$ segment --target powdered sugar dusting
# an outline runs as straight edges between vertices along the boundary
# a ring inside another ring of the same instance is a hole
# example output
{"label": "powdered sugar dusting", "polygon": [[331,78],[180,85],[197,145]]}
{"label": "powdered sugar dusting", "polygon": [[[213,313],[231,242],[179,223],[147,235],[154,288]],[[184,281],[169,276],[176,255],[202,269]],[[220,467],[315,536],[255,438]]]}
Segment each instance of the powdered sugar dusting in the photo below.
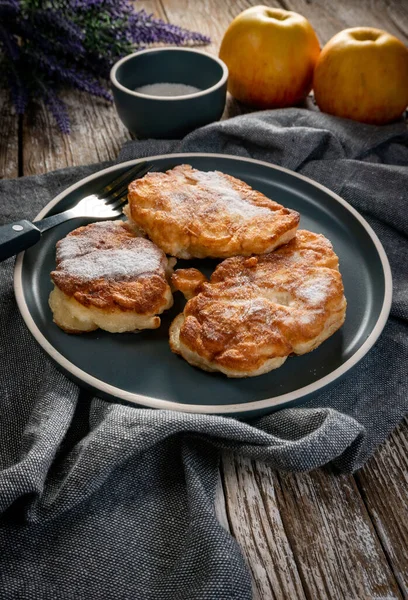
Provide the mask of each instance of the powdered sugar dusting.
{"label": "powdered sugar dusting", "polygon": [[59,244],[57,250],[57,256],[60,261],[64,261],[68,259],[73,257],[77,257],[90,252],[91,248],[89,239],[80,235],[74,236],[69,236],[63,239]]}
{"label": "powdered sugar dusting", "polygon": [[75,230],[58,243],[57,248],[57,255],[58,261],[62,261],[89,253],[93,250],[103,247],[107,249],[112,247],[118,244],[119,236],[123,236],[125,232],[122,221],[101,221],[90,224],[81,230]]}
{"label": "powdered sugar dusting", "polygon": [[300,323],[304,325],[311,323],[315,318],[316,314],[315,312],[306,312],[304,313],[299,315],[297,318],[299,322]]}
{"label": "powdered sugar dusting", "polygon": [[126,235],[120,223],[102,222],[90,225],[75,235],[69,235],[59,242],[57,250],[58,270],[63,271],[70,276],[89,281],[101,278],[110,279],[123,279],[135,278],[143,274],[158,271],[164,271],[162,252],[151,242],[145,239]]}
{"label": "powdered sugar dusting", "polygon": [[160,268],[161,261],[157,253],[152,249],[135,249],[119,248],[121,249],[97,250],[71,259],[67,259],[61,262],[59,266],[65,273],[88,281],[101,278],[111,279],[126,278],[134,278],[146,273],[150,273],[155,271]]}
{"label": "powdered sugar dusting", "polygon": [[310,280],[308,280],[299,286],[297,293],[299,297],[312,305],[319,305],[325,302],[329,294],[332,283],[332,279],[326,274],[321,274]]}
{"label": "powdered sugar dusting", "polygon": [[[207,189],[211,194],[209,201],[209,206],[213,209],[222,212],[226,212],[242,219],[265,216],[273,216],[273,211],[265,207],[261,207],[254,204],[245,199],[240,193],[235,190],[226,178],[215,172],[207,172],[195,171],[188,177],[196,180],[202,188],[204,194]],[[191,194],[179,194],[177,199],[187,201],[191,203]]]}

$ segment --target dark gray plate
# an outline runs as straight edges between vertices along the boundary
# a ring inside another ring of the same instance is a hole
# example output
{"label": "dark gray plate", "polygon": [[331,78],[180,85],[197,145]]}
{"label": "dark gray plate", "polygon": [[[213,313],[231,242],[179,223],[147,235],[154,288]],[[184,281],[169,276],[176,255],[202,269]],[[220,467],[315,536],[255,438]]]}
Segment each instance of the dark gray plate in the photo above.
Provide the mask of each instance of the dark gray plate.
{"label": "dark gray plate", "polygon": [[[384,251],[377,237],[363,218],[341,198],[315,182],[282,168],[258,161],[214,154],[180,154],[148,158],[160,171],[183,162],[202,170],[219,170],[239,178],[278,202],[301,213],[301,228],[322,233],[330,239],[339,258],[348,304],[346,322],[339,331],[312,353],[288,359],[282,367],[262,376],[246,379],[229,379],[220,374],[211,374],[192,367],[181,358],[171,353],[168,343],[168,326],[184,305],[180,294],[176,294],[174,307],[162,316],[162,326],[157,330],[131,334],[110,334],[101,330],[79,336],[66,335],[53,322],[47,299],[52,288],[49,273],[55,266],[55,244],[71,230],[90,220],[72,220],[48,231],[37,245],[18,257],[15,270],[15,293],[20,310],[27,325],[41,346],[71,378],[103,397],[124,399],[144,406],[193,412],[218,413],[249,417],[301,402],[331,385],[348,372],[372,347],[385,325],[390,309],[392,290],[390,268]],[[41,212],[38,218],[64,210],[139,160],[131,161],[104,170],[79,182],[62,193]],[[214,267],[215,261],[188,261],[188,265],[203,268],[208,274]],[[185,266],[187,261],[178,261],[178,266]]]}

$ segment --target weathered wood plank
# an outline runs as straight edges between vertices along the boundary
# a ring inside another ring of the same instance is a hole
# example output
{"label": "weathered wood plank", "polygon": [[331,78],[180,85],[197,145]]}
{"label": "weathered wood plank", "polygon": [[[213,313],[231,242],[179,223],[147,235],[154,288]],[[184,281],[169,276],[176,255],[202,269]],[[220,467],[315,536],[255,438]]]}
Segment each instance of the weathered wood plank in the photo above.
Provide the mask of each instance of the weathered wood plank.
{"label": "weathered wood plank", "polygon": [[10,178],[18,176],[18,118],[11,103],[8,91],[0,89],[0,116],[1,130],[0,153],[0,178]]}
{"label": "weathered wood plank", "polygon": [[231,453],[225,453],[223,459],[223,467],[224,485],[230,529],[240,545],[247,560],[253,579],[254,599],[264,600],[272,598],[292,598],[298,600],[306,598],[293,554],[285,532],[275,495],[276,476],[268,466],[238,456],[234,457]]}
{"label": "weathered wood plank", "polygon": [[161,0],[133,0],[133,3],[136,9],[144,9],[148,14],[152,14],[156,17],[163,19],[165,21],[167,21],[166,14]]}
{"label": "weathered wood plank", "polygon": [[23,126],[23,174],[28,175],[42,173],[61,168],[115,159],[121,146],[130,136],[119,120],[113,108],[106,101],[89,97],[85,100],[80,92],[69,90],[60,95],[68,107],[72,130],[70,135],[65,135],[60,132],[52,116],[46,109],[43,103],[38,103],[37,110],[31,112],[24,117]]}
{"label": "weathered wood plank", "polygon": [[358,471],[355,477],[372,520],[404,597],[408,599],[408,420],[406,420],[392,433],[388,442],[381,447],[362,469]]}
{"label": "weathered wood plank", "polygon": [[205,51],[211,53],[218,54],[219,46],[226,28],[230,22],[240,11],[236,8],[236,4],[234,0],[226,0],[222,2],[215,0],[201,0],[199,3],[194,0],[163,0],[163,6],[167,17],[170,22],[186,28],[198,31],[203,34],[210,36],[212,41],[211,45],[205,47]]}
{"label": "weathered wood plank", "polygon": [[352,476],[335,476],[325,470],[318,470],[308,474],[278,474],[279,483],[276,487],[277,502],[285,529],[295,556],[307,597],[315,599],[340,598],[364,600],[400,598],[398,586],[388,564],[380,543]]}
{"label": "weathered wood plank", "polygon": [[[100,162],[115,159],[124,142],[130,139],[130,135],[119,119],[113,106],[108,102],[71,90],[63,93],[61,97],[67,104],[72,127],[72,131],[69,136],[61,134],[52,117],[41,102],[38,106],[38,110],[29,112],[24,118],[23,125],[23,173],[27,175],[41,173],[64,167]],[[153,13],[161,18],[165,18],[160,0],[146,0],[137,2],[137,8],[144,8],[149,13]]]}
{"label": "weathered wood plank", "polygon": [[223,458],[224,485],[230,529],[242,547],[253,577],[255,597],[262,599],[274,598],[279,599],[296,598],[364,600],[400,598],[400,592],[353,478],[349,476],[337,476],[322,470],[307,474],[278,474],[266,465],[226,453]]}

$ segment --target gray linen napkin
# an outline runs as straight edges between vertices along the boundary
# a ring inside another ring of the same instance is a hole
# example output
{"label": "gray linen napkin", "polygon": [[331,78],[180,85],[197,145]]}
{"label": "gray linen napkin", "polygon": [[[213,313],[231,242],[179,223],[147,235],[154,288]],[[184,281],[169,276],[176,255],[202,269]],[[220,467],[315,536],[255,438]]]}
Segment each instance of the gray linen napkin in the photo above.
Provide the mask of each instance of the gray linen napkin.
{"label": "gray linen napkin", "polygon": [[[140,409],[89,397],[55,369],[26,330],[15,304],[12,286],[12,259],[0,264],[0,389],[0,598],[5,599],[192,599],[245,599],[251,597],[250,579],[238,546],[217,521],[213,506],[220,448],[229,448],[283,470],[308,470],[330,462],[341,471],[353,471],[362,465],[408,410],[408,209],[408,132],[403,122],[378,128],[299,109],[288,109],[247,115],[202,128],[180,141],[158,141],[128,142],[118,160],[177,151],[221,152],[256,158],[280,164],[310,176],[343,196],[365,216],[382,240],[391,263],[395,288],[391,317],[378,343],[345,380],[300,408],[284,410],[249,424],[225,418]],[[0,213],[2,222],[35,215],[43,205],[68,185],[102,167],[97,165],[54,172],[47,175],[0,182]]]}

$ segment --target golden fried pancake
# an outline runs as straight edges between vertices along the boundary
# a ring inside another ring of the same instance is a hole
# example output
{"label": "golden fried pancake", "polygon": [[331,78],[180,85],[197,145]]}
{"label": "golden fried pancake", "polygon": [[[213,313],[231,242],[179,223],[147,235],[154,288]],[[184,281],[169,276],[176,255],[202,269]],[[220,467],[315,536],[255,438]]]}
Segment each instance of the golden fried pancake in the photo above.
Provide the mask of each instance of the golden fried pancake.
{"label": "golden fried pancake", "polygon": [[273,250],[293,238],[299,223],[299,214],[276,203],[238,179],[217,171],[205,172],[194,169],[188,165],[181,165],[164,173],[151,173],[130,183],[128,197],[129,203],[124,212],[133,224],[142,229],[152,241],[168,254],[186,259],[193,258],[216,257],[223,258],[238,255],[262,254]]}
{"label": "golden fried pancake", "polygon": [[120,221],[105,221],[78,228],[57,243],[56,260],[57,268],[50,274],[55,286],[50,295],[49,302],[55,323],[63,330],[70,333],[88,332],[99,328],[112,332],[120,332],[158,328],[161,320],[157,315],[173,305],[173,299],[168,280],[170,278],[174,259],[168,260],[163,252],[149,240],[136,236],[130,226]]}
{"label": "golden fried pancake", "polygon": [[207,371],[219,371],[230,377],[247,377],[263,374],[282,365],[290,354],[302,355],[314,349],[341,327],[345,319],[346,301],[344,296],[342,279],[338,269],[338,259],[330,243],[324,236],[305,231],[298,231],[293,240],[272,253],[247,258],[238,256],[223,261],[215,270],[209,282],[203,282],[203,275],[195,269],[177,270],[172,278],[173,286],[183,292],[188,298],[195,294],[187,303],[182,314],[178,315],[170,327],[170,345],[173,352],[180,354],[191,364]]}

